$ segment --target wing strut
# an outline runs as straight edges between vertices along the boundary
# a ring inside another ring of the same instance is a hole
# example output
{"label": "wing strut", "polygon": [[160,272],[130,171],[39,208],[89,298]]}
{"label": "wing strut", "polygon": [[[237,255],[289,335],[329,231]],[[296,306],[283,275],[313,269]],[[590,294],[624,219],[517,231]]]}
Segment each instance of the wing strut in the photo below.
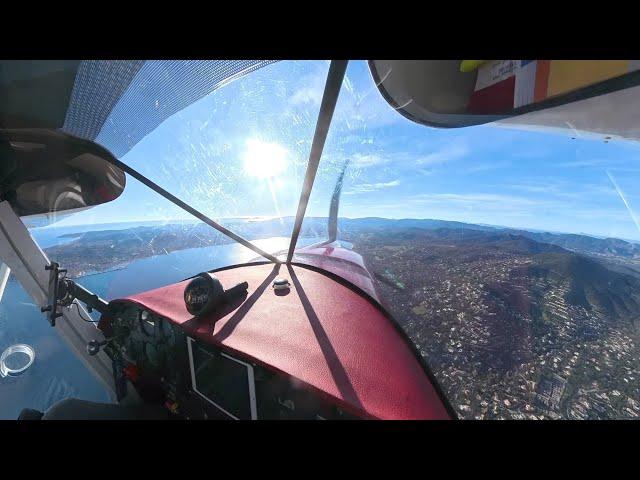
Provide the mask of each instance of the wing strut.
{"label": "wing strut", "polygon": [[287,263],[291,262],[296,245],[317,171],[319,163],[342,84],[343,79],[347,68],[348,60],[332,60],[330,66],[324,91],[315,131],[304,181],[296,216],[287,258]]}

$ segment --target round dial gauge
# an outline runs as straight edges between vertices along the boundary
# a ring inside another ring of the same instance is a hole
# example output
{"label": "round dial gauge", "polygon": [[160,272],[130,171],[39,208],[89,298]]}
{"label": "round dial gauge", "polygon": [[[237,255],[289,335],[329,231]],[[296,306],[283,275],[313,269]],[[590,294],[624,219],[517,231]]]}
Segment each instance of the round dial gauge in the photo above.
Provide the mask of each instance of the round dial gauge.
{"label": "round dial gauge", "polygon": [[198,316],[210,311],[224,299],[224,290],[219,280],[212,274],[204,272],[198,275],[187,285],[184,291],[184,299],[187,310],[191,315]]}

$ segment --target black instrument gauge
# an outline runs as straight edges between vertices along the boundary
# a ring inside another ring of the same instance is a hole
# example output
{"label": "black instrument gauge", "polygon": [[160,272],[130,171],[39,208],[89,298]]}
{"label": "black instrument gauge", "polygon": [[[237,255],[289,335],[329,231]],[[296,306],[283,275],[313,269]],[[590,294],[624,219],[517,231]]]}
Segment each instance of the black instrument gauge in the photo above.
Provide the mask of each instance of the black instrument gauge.
{"label": "black instrument gauge", "polygon": [[155,322],[153,316],[149,314],[149,312],[145,310],[140,312],[140,319],[139,317],[142,332],[146,335],[151,337],[155,335]]}
{"label": "black instrument gauge", "polygon": [[193,278],[186,286],[184,292],[184,299],[187,310],[193,316],[201,316],[213,311],[225,302],[230,301],[235,297],[246,293],[248,288],[248,282],[242,282],[227,290],[225,290],[217,277],[213,273],[204,272]]}
{"label": "black instrument gauge", "polygon": [[203,273],[195,277],[186,287],[184,293],[184,299],[187,310],[192,315],[197,316],[212,310],[212,308],[222,301],[224,297],[224,290],[219,280],[213,274]]}

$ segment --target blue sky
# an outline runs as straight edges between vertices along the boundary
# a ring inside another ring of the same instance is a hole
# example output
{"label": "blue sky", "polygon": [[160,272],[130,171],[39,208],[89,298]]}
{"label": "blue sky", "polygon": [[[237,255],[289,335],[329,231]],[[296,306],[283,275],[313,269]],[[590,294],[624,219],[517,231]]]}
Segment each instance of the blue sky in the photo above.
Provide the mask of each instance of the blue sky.
{"label": "blue sky", "polygon": [[[635,212],[640,206],[640,145],[630,142],[593,140],[559,134],[513,130],[490,125],[456,129],[434,129],[415,124],[398,114],[383,100],[374,85],[365,62],[353,60],[349,66],[310,201],[308,215],[326,216],[335,181],[345,161],[349,161],[339,215],[348,217],[433,218],[554,231],[580,233],[640,240],[640,229]],[[227,85],[166,120],[127,154],[122,159],[188,203],[224,223],[226,217],[295,215],[303,178],[329,62],[307,62],[277,62]],[[129,177],[125,193],[115,201],[69,217],[59,224],[103,223],[142,220],[189,218],[185,213]]]}

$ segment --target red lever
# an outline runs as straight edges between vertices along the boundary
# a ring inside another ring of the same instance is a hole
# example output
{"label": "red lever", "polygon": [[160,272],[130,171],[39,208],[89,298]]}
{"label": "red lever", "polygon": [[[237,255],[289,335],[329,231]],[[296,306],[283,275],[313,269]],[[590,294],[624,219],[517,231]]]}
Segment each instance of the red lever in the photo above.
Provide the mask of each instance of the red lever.
{"label": "red lever", "polygon": [[128,364],[123,370],[124,375],[132,382],[134,383],[138,380],[139,376],[139,372],[137,366],[134,364]]}

